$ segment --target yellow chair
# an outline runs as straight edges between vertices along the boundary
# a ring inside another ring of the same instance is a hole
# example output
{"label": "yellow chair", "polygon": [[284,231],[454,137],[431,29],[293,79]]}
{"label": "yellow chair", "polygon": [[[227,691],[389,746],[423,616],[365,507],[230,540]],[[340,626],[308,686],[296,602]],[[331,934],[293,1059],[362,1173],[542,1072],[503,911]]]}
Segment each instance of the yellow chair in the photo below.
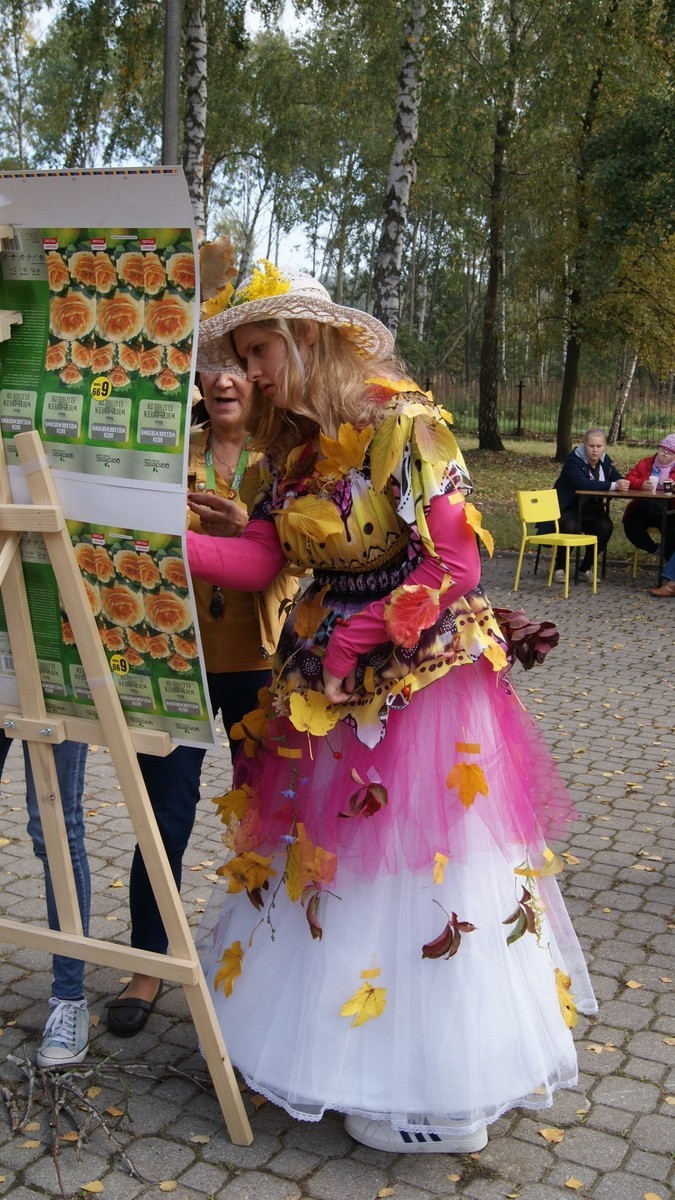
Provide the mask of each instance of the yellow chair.
{"label": "yellow chair", "polygon": [[[565,575],[564,596],[567,600],[569,593],[569,580],[570,550],[585,546],[593,546],[593,577],[592,592],[597,593],[597,537],[594,535],[558,533],[558,525],[560,510],[557,492],[553,489],[538,491],[519,491],[517,495],[519,512],[523,529],[520,551],[513,590],[518,591],[525,548],[529,546],[552,546],[552,554],[547,583],[551,586],[555,565],[557,547],[565,549]],[[545,534],[529,534],[528,525],[552,521],[556,532]]]}
{"label": "yellow chair", "polygon": [[[639,560],[638,556],[640,552],[638,547],[634,547],[632,559],[632,578],[635,579],[637,575],[638,571]],[[661,530],[654,527],[647,530],[648,534],[655,540],[660,541]],[[653,561],[653,556],[649,555],[650,559]]]}

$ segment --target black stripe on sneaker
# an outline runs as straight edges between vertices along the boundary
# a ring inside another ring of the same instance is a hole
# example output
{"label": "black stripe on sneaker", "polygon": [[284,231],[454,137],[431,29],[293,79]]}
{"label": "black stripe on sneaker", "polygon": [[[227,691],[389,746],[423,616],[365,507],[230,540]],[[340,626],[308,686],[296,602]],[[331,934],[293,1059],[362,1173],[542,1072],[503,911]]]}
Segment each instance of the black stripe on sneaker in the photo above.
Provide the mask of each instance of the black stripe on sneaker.
{"label": "black stripe on sneaker", "polygon": [[410,1134],[407,1131],[401,1130],[399,1132],[402,1139],[403,1140],[408,1143],[411,1143],[413,1140]]}
{"label": "black stripe on sneaker", "polygon": [[416,1140],[420,1143],[425,1143],[427,1139],[425,1134],[420,1132],[416,1132],[414,1136]]}

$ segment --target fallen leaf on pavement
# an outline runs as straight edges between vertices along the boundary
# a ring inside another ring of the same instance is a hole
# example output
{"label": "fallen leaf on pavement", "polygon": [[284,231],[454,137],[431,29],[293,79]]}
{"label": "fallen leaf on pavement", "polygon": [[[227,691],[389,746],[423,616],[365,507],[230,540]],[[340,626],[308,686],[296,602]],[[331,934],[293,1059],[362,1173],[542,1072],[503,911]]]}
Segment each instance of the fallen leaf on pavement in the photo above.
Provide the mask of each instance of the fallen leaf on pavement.
{"label": "fallen leaf on pavement", "polygon": [[566,1187],[574,1190],[578,1190],[583,1187],[583,1183],[579,1180],[574,1177],[569,1177],[565,1182]]}
{"label": "fallen leaf on pavement", "polygon": [[643,985],[639,982],[635,980],[627,980],[626,983],[626,987],[633,989],[640,989]]}
{"label": "fallen leaf on pavement", "polygon": [[540,1135],[549,1143],[559,1143],[563,1141],[564,1135],[564,1130],[557,1128],[543,1128],[538,1131]]}

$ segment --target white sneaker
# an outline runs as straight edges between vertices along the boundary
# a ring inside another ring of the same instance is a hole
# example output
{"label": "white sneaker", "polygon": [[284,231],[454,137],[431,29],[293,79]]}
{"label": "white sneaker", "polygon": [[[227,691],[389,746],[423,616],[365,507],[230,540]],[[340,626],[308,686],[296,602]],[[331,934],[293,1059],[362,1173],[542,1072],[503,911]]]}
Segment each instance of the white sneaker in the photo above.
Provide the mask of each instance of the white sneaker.
{"label": "white sneaker", "polygon": [[46,1024],[42,1043],[37,1053],[37,1066],[43,1069],[62,1069],[82,1063],[87,1054],[89,1039],[89,1012],[85,1001],[72,1001],[62,1000],[52,997],[49,1002],[52,1012]]}
{"label": "white sneaker", "polygon": [[592,570],[579,570],[579,580],[588,583],[592,585],[593,581],[593,574]]}
{"label": "white sneaker", "polygon": [[462,1154],[474,1153],[484,1148],[488,1140],[486,1126],[473,1133],[441,1134],[418,1132],[414,1133],[396,1129],[388,1123],[350,1115],[345,1118],[345,1130],[355,1140],[373,1149],[397,1153],[429,1153]]}
{"label": "white sneaker", "polygon": [[553,580],[558,583],[565,583],[565,573],[564,569],[555,569],[553,576]]}

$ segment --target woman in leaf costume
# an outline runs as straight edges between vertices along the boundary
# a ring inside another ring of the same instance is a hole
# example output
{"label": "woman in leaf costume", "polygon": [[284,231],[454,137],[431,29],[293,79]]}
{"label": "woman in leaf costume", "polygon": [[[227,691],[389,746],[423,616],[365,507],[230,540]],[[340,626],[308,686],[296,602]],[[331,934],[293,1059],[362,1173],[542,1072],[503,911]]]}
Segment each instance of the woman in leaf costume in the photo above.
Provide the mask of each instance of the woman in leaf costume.
{"label": "woman in leaf costume", "polygon": [[577,1009],[596,1010],[586,968],[553,874],[563,865],[546,846],[575,814],[555,766],[508,682],[509,648],[482,589],[476,536],[491,541],[467,495],[472,489],[445,415],[394,361],[390,333],[370,315],[334,304],[324,288],[308,276],[285,276],[264,260],[220,313],[200,329],[200,363],[207,370],[233,350],[254,384],[253,438],[268,450],[268,470],[252,520],[236,542],[188,534],[190,567],[198,577],[233,588],[260,589],[290,561],[313,572],[313,580],[288,616],[274,664],[274,682],[242,722],[233,790],[218,801],[230,855],[202,930],[204,964],[232,1057],[250,1086],[300,1119],[319,1120],[326,1108],[345,1112],[348,1133],[368,1146],[398,1152],[469,1152],[485,1146],[487,1124],[515,1105],[546,1107],[558,1086],[574,1086],[578,1072],[571,1032]]}

